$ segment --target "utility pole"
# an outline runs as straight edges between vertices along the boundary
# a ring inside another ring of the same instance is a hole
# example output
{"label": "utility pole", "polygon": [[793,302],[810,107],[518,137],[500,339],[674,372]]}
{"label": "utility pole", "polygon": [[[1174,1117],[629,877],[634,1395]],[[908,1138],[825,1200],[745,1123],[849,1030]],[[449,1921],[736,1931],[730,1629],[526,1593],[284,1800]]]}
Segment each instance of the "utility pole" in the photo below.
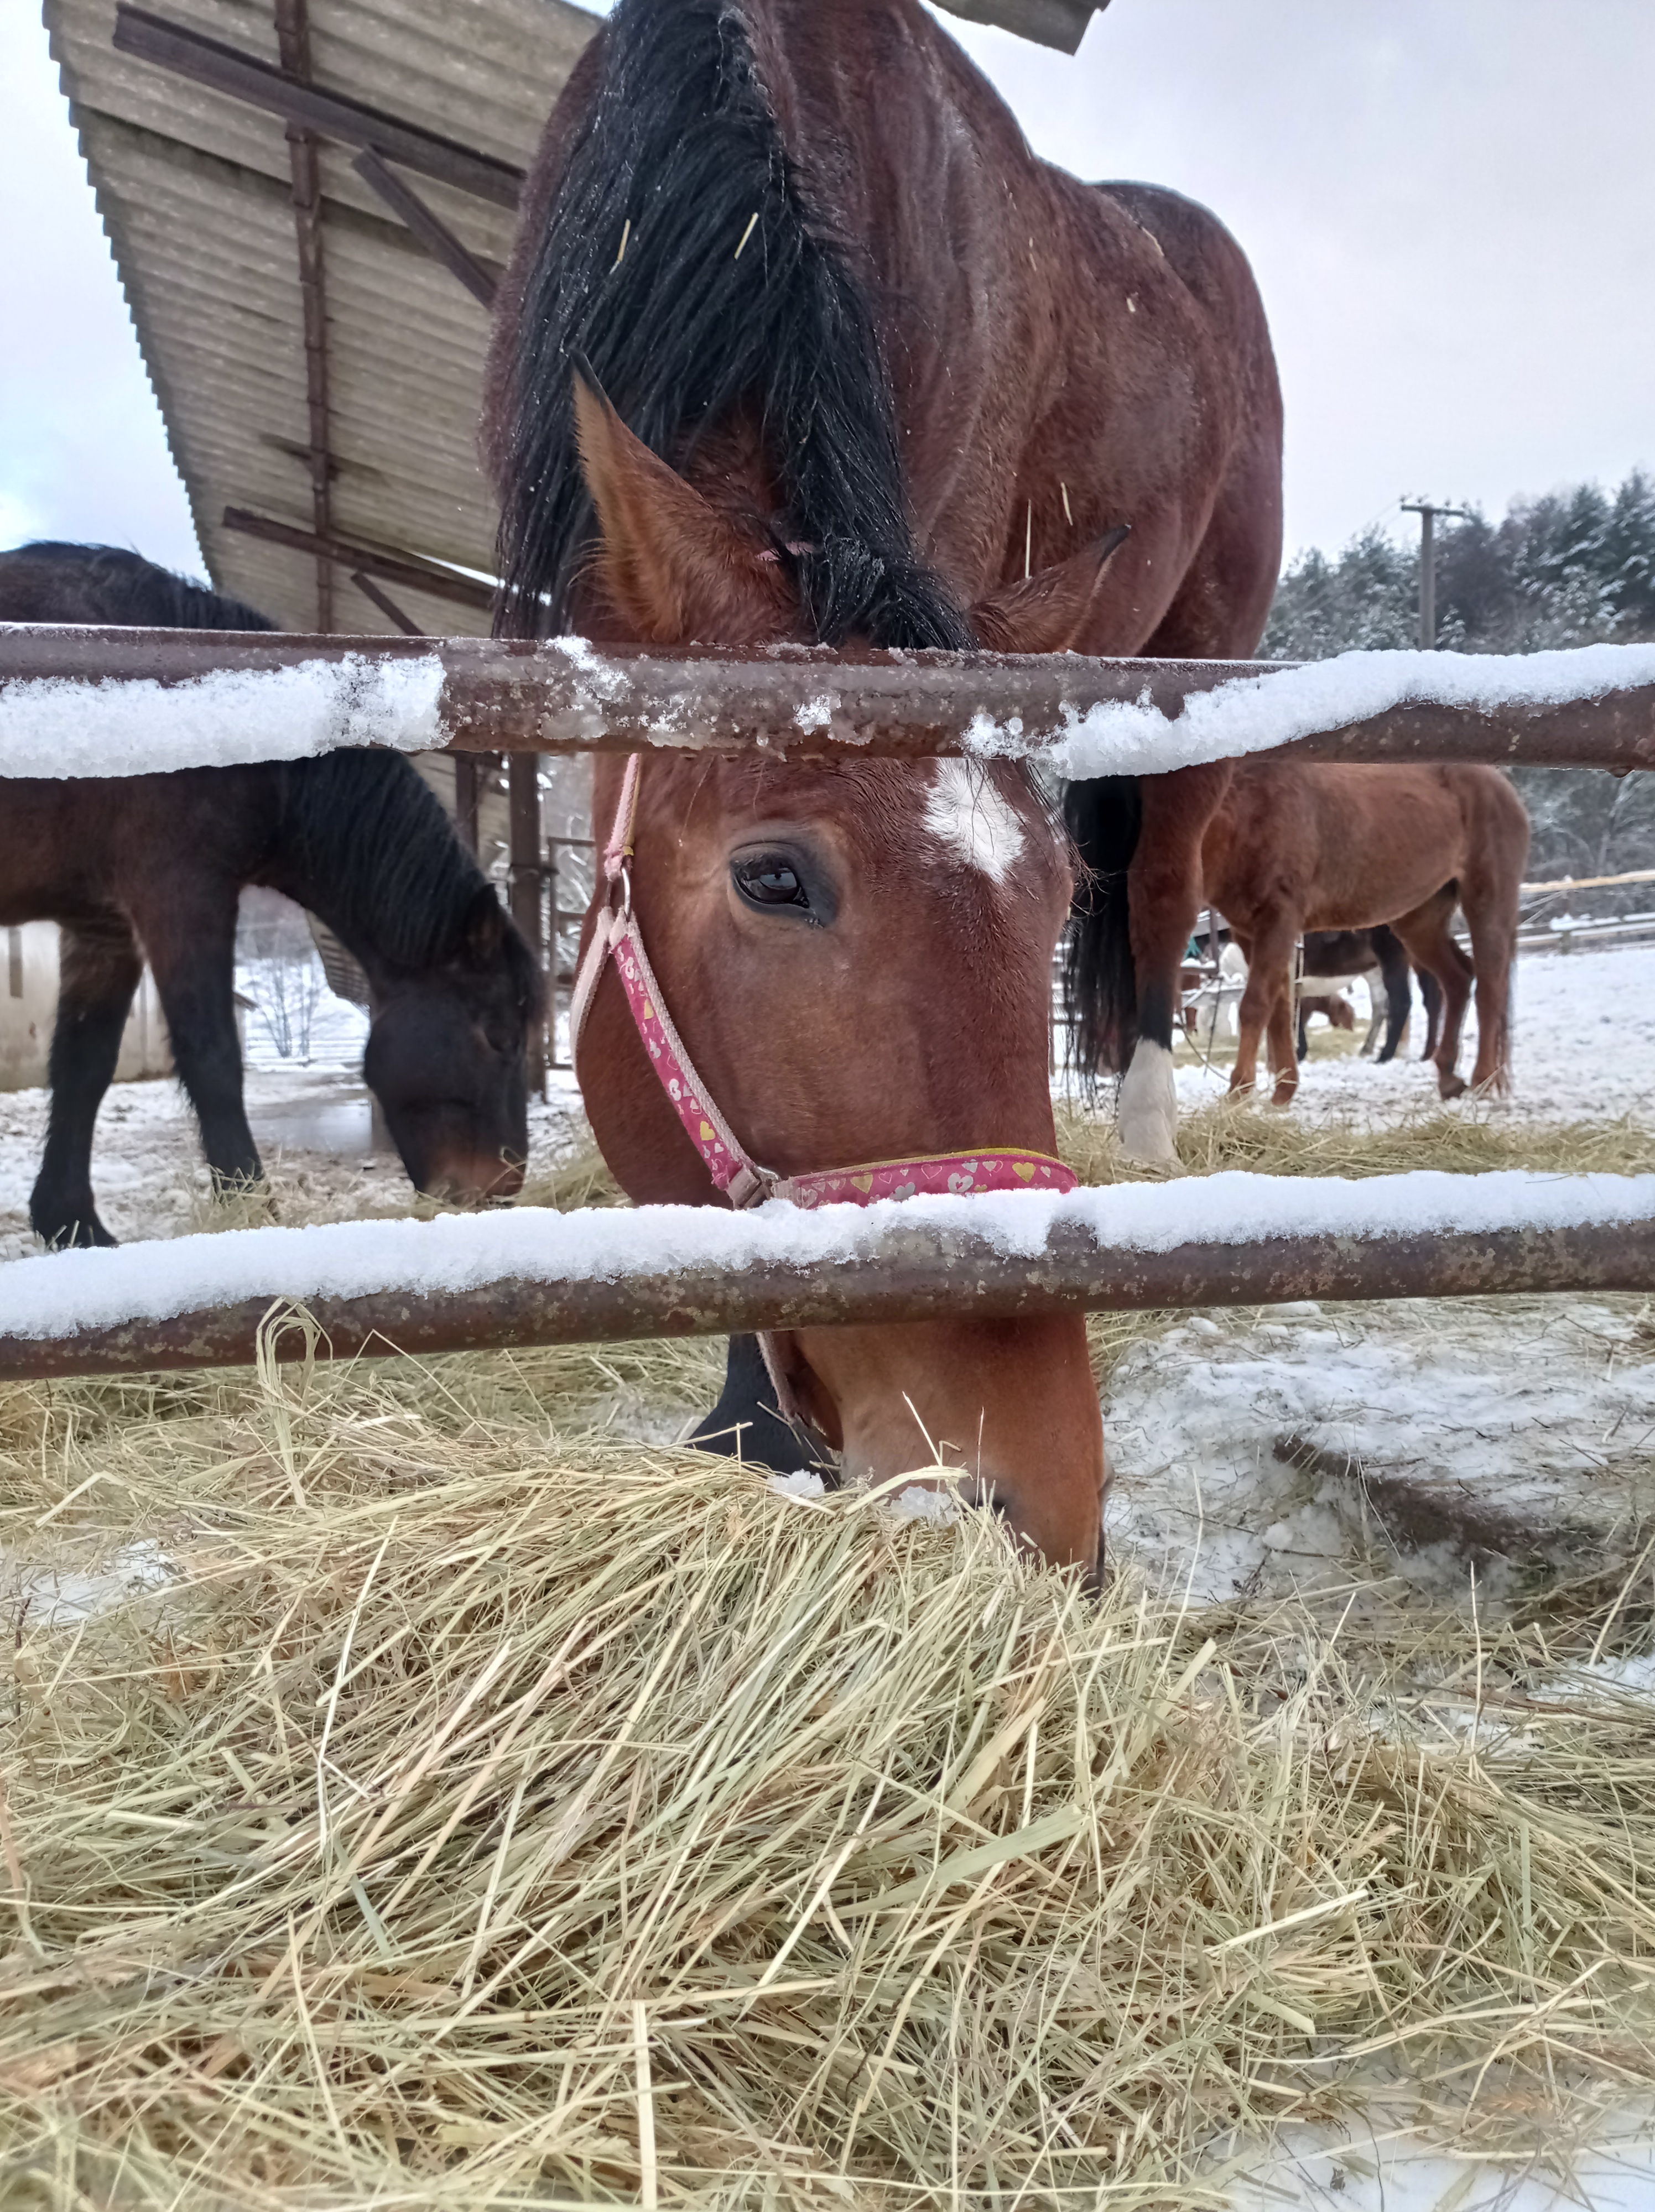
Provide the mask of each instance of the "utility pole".
{"label": "utility pole", "polygon": [[1469,511],[1421,501],[1409,502],[1401,501],[1402,512],[1418,514],[1421,527],[1420,565],[1419,641],[1421,649],[1433,650],[1436,643],[1435,590],[1435,522],[1437,518],[1472,519]]}

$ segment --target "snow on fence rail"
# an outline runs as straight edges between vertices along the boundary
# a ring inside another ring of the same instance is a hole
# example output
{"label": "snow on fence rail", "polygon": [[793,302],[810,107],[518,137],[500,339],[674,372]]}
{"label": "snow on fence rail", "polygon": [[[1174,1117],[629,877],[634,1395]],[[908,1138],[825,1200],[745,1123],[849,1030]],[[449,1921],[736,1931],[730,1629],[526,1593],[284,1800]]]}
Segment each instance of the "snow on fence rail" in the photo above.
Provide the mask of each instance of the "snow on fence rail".
{"label": "snow on fence rail", "polygon": [[850,754],[1042,756],[1063,775],[1154,772],[1287,745],[1305,758],[1388,762],[1441,760],[1655,768],[1655,646],[1603,646],[1523,656],[1369,652],[1310,665],[768,648],[595,648],[579,638],[539,643],[0,625],[0,776],[109,775],[309,756],[341,744],[557,753],[663,747],[729,750],[762,748],[786,759]]}
{"label": "snow on fence rail", "polygon": [[[1556,1176],[1509,1170],[1468,1176],[1427,1171],[1356,1182],[1231,1173],[1175,1185],[1124,1184],[1067,1194],[937,1197],[807,1212],[783,1205],[737,1216],[711,1206],[549,1212],[528,1208],[489,1215],[232,1232],[19,1261],[0,1269],[0,1379],[246,1364],[261,1323],[286,1301],[303,1304],[323,1332],[320,1355],[413,1353],[773,1328],[1095,1310],[1566,1291],[1647,1290],[1655,1285],[1655,1176]],[[277,1357],[301,1356],[308,1333],[294,1328],[277,1337]]]}

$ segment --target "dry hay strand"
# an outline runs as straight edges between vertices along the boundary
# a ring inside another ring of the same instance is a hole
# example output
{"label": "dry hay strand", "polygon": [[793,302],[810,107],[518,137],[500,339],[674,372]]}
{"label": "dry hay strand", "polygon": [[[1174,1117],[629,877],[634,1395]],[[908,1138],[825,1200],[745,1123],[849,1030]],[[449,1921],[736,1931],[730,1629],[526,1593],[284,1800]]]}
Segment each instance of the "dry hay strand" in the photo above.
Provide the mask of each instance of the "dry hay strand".
{"label": "dry hay strand", "polygon": [[264,1370],[257,1390],[134,1385],[125,1412],[54,1385],[0,1466],[15,1634],[1,1733],[0,2199],[9,2206],[523,2206],[554,2197],[716,2204],[1220,2203],[1222,2137],[1325,2114],[1376,2065],[1407,2074],[1424,2109],[1544,2127],[1655,2075],[1651,2002],[1655,1713],[1585,1687],[1554,1710],[1466,1638],[1427,1698],[1365,1674],[1304,1610],[1198,1619],[1123,1575],[1099,1601],[1013,1555],[989,1517],[945,1528],[897,1521],[879,1496],[783,1498],[739,1465],[561,1434],[545,1414],[470,1401],[409,1370]]}
{"label": "dry hay strand", "polygon": [[[1640,1174],[1655,1171],[1655,1132],[1628,1119],[1601,1123],[1521,1122],[1503,1109],[1472,1103],[1448,1110],[1423,1107],[1381,1128],[1365,1127],[1354,1118],[1305,1123],[1282,1109],[1222,1100],[1179,1117],[1177,1143],[1183,1173],[1201,1176],[1235,1170],[1289,1176],[1360,1178],[1426,1169],[1469,1174],[1502,1169],[1526,1169],[1545,1172]],[[1060,1153],[1086,1183],[1105,1183],[1157,1175],[1122,1158],[1110,1112],[1061,1104],[1056,1109]]]}

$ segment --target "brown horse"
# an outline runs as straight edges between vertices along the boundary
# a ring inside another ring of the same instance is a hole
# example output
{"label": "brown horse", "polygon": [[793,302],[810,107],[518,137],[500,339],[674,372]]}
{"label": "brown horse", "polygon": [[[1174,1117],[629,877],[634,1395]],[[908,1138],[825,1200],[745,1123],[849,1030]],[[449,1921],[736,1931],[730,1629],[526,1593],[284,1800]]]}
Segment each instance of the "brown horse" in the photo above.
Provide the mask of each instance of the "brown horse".
{"label": "brown horse", "polygon": [[[1264,319],[1242,253],[1204,210],[1149,186],[1088,186],[1035,159],[997,95],[915,0],[624,0],[587,50],[548,125],[499,306],[484,441],[502,500],[503,629],[532,635],[568,624],[605,640],[1236,653],[1252,647],[1272,594],[1280,549],[1280,406]],[[1068,897],[1068,857],[1030,781],[1018,770],[879,762],[821,769],[651,757],[640,781],[631,881],[664,994],[707,1087],[749,1151],[781,1171],[985,1144],[1050,1148],[1045,965]],[[965,1318],[922,1328],[803,1332],[775,1354],[790,1392],[857,1473],[883,1476],[939,1452],[975,1471],[1019,1531],[1058,1561],[1096,1558],[1104,1468],[1097,1401],[1078,1320],[987,1325]],[[715,1195],[610,975],[598,988],[578,1066],[604,1153],[633,1197],[709,1202]],[[593,795],[600,831],[618,802],[619,770],[600,766]],[[1104,566],[1108,534],[1130,523],[1126,549]],[[590,366],[577,433],[577,364]]]}
{"label": "brown horse", "polygon": [[[1268,1032],[1275,1104],[1288,1103],[1299,1084],[1293,1009],[1294,946],[1307,931],[1362,929],[1385,919],[1414,963],[1435,976],[1444,993],[1444,1019],[1435,1055],[1440,1095],[1451,1098],[1467,1089],[1457,1070],[1461,1030],[1475,974],[1479,1042],[1471,1082],[1480,1090],[1510,1088],[1509,998],[1520,884],[1529,846],[1529,819],[1521,800],[1504,774],[1488,767],[1401,768],[1311,764],[1260,756],[1233,765],[1224,800],[1206,826],[1200,853],[1205,896],[1226,915],[1250,963],[1231,1091],[1253,1090],[1261,1038]],[[1476,966],[1455,941],[1450,927],[1457,903],[1464,909]]]}

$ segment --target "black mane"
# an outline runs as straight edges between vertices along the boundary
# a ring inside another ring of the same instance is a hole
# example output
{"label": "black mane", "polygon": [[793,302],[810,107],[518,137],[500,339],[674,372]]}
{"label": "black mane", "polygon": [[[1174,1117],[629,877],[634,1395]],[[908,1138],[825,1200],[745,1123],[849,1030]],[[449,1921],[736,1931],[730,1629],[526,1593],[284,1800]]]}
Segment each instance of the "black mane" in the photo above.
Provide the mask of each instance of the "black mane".
{"label": "black mane", "polygon": [[810,549],[799,556],[799,580],[817,638],[837,644],[853,633],[879,646],[969,647],[973,641],[964,614],[916,551],[908,516],[894,405],[869,297],[784,145],[738,6],[730,0],[621,0],[605,28],[596,97],[573,143],[525,290],[512,376],[509,483],[502,524],[500,631],[532,636],[563,626],[593,520],[575,452],[572,365],[583,357],[632,430],[680,467],[699,434],[743,399],[756,403],[786,502],[785,537]]}
{"label": "black mane", "polygon": [[[309,905],[360,959],[364,951],[410,970],[422,970],[459,955],[479,893],[496,894],[459,837],[441,804],[409,762],[398,754],[376,749],[345,748],[283,766],[281,856]],[[514,929],[508,939],[522,951],[524,999],[537,989],[536,972],[526,946]]]}
{"label": "black mane", "polygon": [[135,552],[118,547],[40,540],[0,554],[0,619],[20,622],[62,623],[146,627],[270,631],[277,626],[253,607],[149,562]]}

